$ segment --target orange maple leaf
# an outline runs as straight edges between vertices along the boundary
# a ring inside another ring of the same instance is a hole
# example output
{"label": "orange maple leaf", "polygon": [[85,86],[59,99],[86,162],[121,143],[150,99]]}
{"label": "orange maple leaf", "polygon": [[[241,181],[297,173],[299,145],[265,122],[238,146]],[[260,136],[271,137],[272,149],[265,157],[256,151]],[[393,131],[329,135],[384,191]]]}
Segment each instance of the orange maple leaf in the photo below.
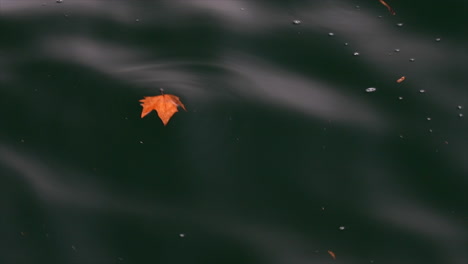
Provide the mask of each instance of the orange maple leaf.
{"label": "orange maple leaf", "polygon": [[140,100],[142,108],[141,119],[148,114],[153,110],[156,110],[160,119],[161,119],[165,127],[169,121],[174,114],[178,111],[177,107],[180,106],[186,111],[187,111],[184,105],[177,96],[169,94],[164,94],[161,88],[161,95],[155,96],[146,96]]}

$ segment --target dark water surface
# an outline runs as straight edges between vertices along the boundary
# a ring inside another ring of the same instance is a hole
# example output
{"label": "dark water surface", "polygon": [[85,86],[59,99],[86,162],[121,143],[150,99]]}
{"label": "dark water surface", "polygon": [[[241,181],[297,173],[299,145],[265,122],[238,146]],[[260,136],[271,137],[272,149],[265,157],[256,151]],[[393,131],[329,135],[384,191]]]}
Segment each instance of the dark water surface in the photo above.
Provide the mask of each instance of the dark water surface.
{"label": "dark water surface", "polygon": [[[333,0],[307,1],[178,0],[139,1],[99,0],[0,0],[0,263],[260,263],[277,264],[342,263],[441,263],[468,264],[467,191],[468,184],[467,127],[468,101],[467,0],[432,4],[425,1],[387,1],[398,13],[393,17],[378,0],[358,1]],[[154,112],[141,120],[139,99],[158,94],[160,88],[181,98],[189,112],[178,112],[165,128]],[[335,252],[336,261],[327,252]],[[403,83],[395,81],[405,75]]]}

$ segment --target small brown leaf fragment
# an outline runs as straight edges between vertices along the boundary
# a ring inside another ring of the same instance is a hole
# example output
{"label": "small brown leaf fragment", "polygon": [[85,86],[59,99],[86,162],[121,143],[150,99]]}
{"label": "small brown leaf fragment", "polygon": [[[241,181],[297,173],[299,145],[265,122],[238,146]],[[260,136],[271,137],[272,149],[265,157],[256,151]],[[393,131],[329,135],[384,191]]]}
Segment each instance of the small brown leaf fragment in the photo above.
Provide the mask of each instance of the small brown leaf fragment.
{"label": "small brown leaf fragment", "polygon": [[392,9],[394,8],[392,8],[383,0],[379,0],[380,3],[386,7],[387,7],[387,8],[391,15],[396,15],[396,12]]}
{"label": "small brown leaf fragment", "polygon": [[399,80],[398,78],[396,82],[399,83],[403,82],[406,78],[407,77],[403,76],[399,78]]}
{"label": "small brown leaf fragment", "polygon": [[184,105],[177,96],[169,94],[162,94],[157,96],[147,96],[140,100],[142,108],[141,118],[145,117],[148,114],[153,110],[156,110],[160,119],[162,120],[165,127],[169,121],[174,114],[178,111],[177,107],[180,106],[186,111],[187,111]]}
{"label": "small brown leaf fragment", "polygon": [[330,256],[335,260],[336,260],[336,256],[334,252],[330,250],[327,251]]}

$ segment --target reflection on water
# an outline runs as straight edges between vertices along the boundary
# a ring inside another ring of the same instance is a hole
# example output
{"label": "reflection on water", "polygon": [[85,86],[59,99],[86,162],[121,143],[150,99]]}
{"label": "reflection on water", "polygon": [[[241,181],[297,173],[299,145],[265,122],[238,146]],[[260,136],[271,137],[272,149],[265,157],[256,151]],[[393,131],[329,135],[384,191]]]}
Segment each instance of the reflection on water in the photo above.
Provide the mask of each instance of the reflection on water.
{"label": "reflection on water", "polygon": [[[393,16],[378,2],[316,1],[308,3],[276,1],[262,2],[231,0],[158,1],[151,3],[128,1],[25,1],[2,0],[0,7],[2,32],[10,36],[2,42],[0,69],[2,128],[0,132],[0,169],[2,176],[2,255],[7,263],[92,263],[181,262],[212,263],[330,263],[329,249],[343,263],[466,263],[468,256],[463,247],[467,242],[466,216],[467,132],[463,115],[467,102],[465,73],[467,58],[456,23],[458,11],[438,24],[426,20],[414,3],[390,3],[399,15]],[[138,99],[158,93],[160,88],[181,97],[190,112],[177,115],[166,128],[155,118],[140,119]]]}

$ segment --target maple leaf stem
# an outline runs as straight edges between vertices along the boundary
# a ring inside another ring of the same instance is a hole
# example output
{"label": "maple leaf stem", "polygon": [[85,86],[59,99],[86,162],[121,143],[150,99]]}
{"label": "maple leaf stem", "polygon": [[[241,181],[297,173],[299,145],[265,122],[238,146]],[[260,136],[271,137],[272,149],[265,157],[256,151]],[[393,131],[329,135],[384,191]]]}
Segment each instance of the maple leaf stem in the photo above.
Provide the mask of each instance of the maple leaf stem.
{"label": "maple leaf stem", "polygon": [[160,88],[161,95],[164,95],[164,89],[162,88]]}

